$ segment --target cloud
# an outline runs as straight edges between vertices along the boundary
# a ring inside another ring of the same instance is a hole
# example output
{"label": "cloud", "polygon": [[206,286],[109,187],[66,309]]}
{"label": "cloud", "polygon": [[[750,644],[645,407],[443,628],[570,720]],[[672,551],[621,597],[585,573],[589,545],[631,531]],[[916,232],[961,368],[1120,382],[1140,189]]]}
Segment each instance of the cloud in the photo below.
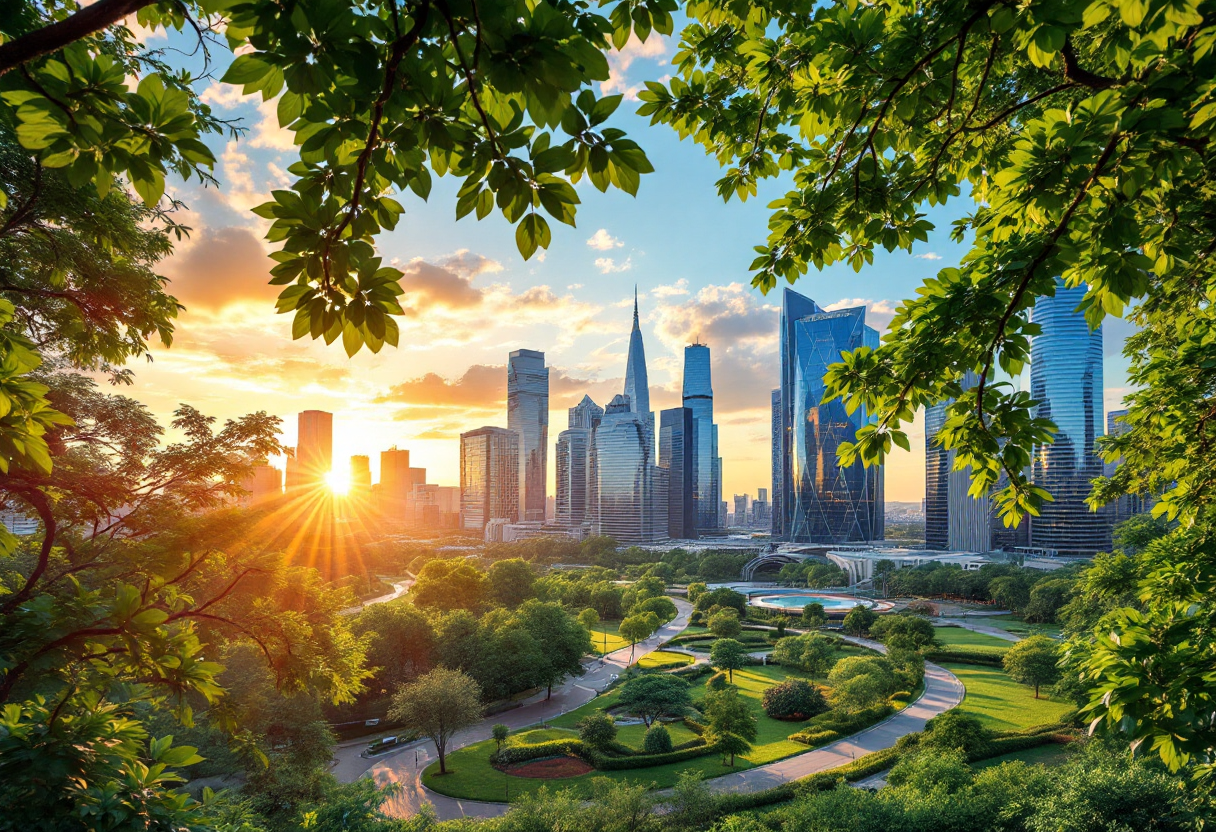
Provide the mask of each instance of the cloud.
{"label": "cloud", "polygon": [[489,407],[492,402],[498,402],[505,409],[506,385],[506,370],[504,365],[487,365],[480,364],[471,366],[457,379],[451,380],[432,372],[397,385],[375,399],[377,403],[407,403],[415,405],[436,405]]}
{"label": "cloud", "polygon": [[586,242],[587,245],[595,250],[606,251],[623,246],[623,242],[618,239],[611,236],[605,228],[599,228]]}
{"label": "cloud", "polygon": [[764,297],[757,291],[751,290],[738,283],[723,285],[711,285],[703,288],[685,302],[659,306],[656,312],[655,330],[661,340],[674,351],[696,340],[712,344],[727,344],[738,345],[746,343],[758,348],[776,349],[779,307],[764,303]]}
{"label": "cloud", "polygon": [[926,252],[926,253],[914,255],[915,258],[931,261],[938,261],[942,259],[941,255],[934,252]]}
{"label": "cloud", "polygon": [[263,101],[252,95],[245,95],[240,86],[213,81],[199,97],[203,102],[213,106],[231,110],[245,104],[253,104],[257,107],[258,117],[246,142],[253,148],[268,149],[279,151],[295,150],[295,133],[279,124],[277,113],[278,97]]}
{"label": "cloud", "polygon": [[680,296],[685,296],[689,294],[688,283],[688,279],[680,278],[675,284],[657,286],[652,289],[650,294],[660,298],[664,298]]}
{"label": "cloud", "polygon": [[240,301],[260,301],[271,304],[281,289],[267,284],[273,264],[261,242],[250,229],[229,227],[216,229],[205,229],[195,234],[193,244],[183,252],[173,257],[164,264],[165,275],[171,279],[169,290],[188,307],[216,310]]}
{"label": "cloud", "polygon": [[482,274],[490,274],[502,272],[504,268],[500,262],[479,254],[473,253],[466,249],[461,249],[450,255],[447,255],[439,259],[439,265],[470,279]]}
{"label": "cloud", "polygon": [[567,287],[568,290],[577,290],[583,288],[583,283],[575,283],[573,284],[569,284]]}
{"label": "cloud", "polygon": [[629,100],[637,100],[637,94],[644,86],[640,84],[628,85],[627,71],[634,61],[640,58],[656,60],[659,66],[664,64],[669,38],[653,33],[644,43],[633,35],[622,49],[610,51],[607,55],[610,69],[609,78],[601,83],[601,95],[621,93]]}
{"label": "cloud", "polygon": [[433,305],[441,305],[451,309],[459,309],[477,306],[483,301],[483,291],[472,284],[472,278],[457,273],[451,269],[431,264],[421,260],[414,260],[402,269],[403,275],[400,282],[408,298],[403,305],[410,317],[415,316]]}
{"label": "cloud", "polygon": [[595,259],[595,266],[604,274],[615,273],[627,271],[632,268],[631,258],[627,258],[624,262],[618,263],[612,258],[603,257]]}

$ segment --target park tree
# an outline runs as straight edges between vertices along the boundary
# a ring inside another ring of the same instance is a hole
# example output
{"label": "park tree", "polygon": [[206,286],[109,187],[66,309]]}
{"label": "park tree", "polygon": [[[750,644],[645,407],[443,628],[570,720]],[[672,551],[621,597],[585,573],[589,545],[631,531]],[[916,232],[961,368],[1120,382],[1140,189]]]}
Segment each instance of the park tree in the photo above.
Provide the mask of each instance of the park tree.
{"label": "park tree", "polygon": [[624,619],[619,626],[618,631],[621,637],[628,641],[631,647],[630,658],[630,664],[632,664],[636,644],[647,639],[656,632],[660,624],[658,617],[652,611],[641,615],[631,616]]}
{"label": "park tree", "polygon": [[367,606],[352,621],[352,630],[356,635],[367,637],[367,664],[374,674],[368,688],[389,693],[431,667],[435,636],[433,626],[427,615],[404,598],[395,601]]}
{"label": "park tree", "polygon": [[1094,692],[1090,713],[1179,766],[1211,755],[1216,737],[1188,714],[1194,688],[1206,686],[1203,664],[1212,651],[1210,594],[1198,600],[1200,614],[1179,615],[1181,587],[1210,585],[1216,578],[1211,512],[1216,480],[1197,460],[1216,438],[1210,398],[1216,379],[1209,343],[1216,312],[1208,296],[1216,234],[1211,158],[1216,117],[1211,98],[1216,71],[1210,0],[1118,2],[1046,0],[1021,4],[964,0],[838,2],[813,6],[692,3],[670,80],[648,82],[640,113],[698,143],[725,168],[716,190],[725,199],[755,196],[763,179],[790,183],[771,206],[769,233],[752,264],[754,286],[767,290],[838,262],[862,269],[880,249],[918,252],[943,214],[955,217],[953,237],[967,248],[958,265],[944,268],[899,306],[879,348],[861,347],[827,370],[825,400],[840,397],[851,411],[863,406],[871,422],[838,450],[840,463],[880,464],[893,446],[909,447],[907,428],[921,407],[946,402],[946,421],[937,439],[972,476],[972,495],[992,494],[1000,518],[1011,527],[1038,513],[1049,493],[1030,479],[1032,450],[1054,441],[1054,425],[1028,392],[1002,379],[1019,374],[1029,361],[1033,304],[1064,286],[1086,289],[1080,308],[1093,328],[1109,316],[1130,320],[1127,432],[1101,441],[1106,461],[1120,463],[1110,479],[1099,479],[1090,498],[1097,506],[1124,494],[1161,494],[1154,513],[1185,527],[1172,553],[1193,558],[1165,564],[1186,573],[1166,602],[1123,616],[1100,639],[1086,674]]}
{"label": "park tree", "polygon": [[439,758],[441,774],[446,774],[446,755],[449,743],[456,733],[479,722],[482,718],[481,690],[475,681],[462,671],[438,667],[401,688],[394,697],[388,718],[402,722],[405,727],[416,730],[434,742]]}
{"label": "park tree", "polygon": [[702,582],[691,582],[687,588],[687,597],[688,601],[695,604],[699,597],[707,591],[707,585]]}
{"label": "park tree", "polygon": [[1061,578],[1040,580],[1031,589],[1028,602],[1023,612],[1024,618],[1031,623],[1053,623],[1056,619],[1056,614],[1071,598],[1075,583],[1072,579]]}
{"label": "park tree", "polygon": [[886,658],[867,656],[851,656],[839,660],[827,676],[833,705],[844,710],[860,710],[878,704],[898,689],[899,681],[892,664]]}
{"label": "park tree", "polygon": [[535,585],[536,577],[530,564],[518,557],[494,562],[488,571],[486,583],[490,599],[495,603],[511,609],[517,608],[526,601],[536,597]]}
{"label": "park tree", "polygon": [[725,758],[729,757],[729,763],[733,768],[735,755],[747,753],[758,736],[758,722],[751,709],[736,687],[730,686],[722,690],[707,692],[703,709],[708,722],[707,739]]}
{"label": "park tree", "polygon": [[667,674],[642,674],[626,681],[621,690],[618,703],[628,711],[642,718],[648,728],[656,718],[662,716],[682,716],[691,705],[690,685],[683,678]]}
{"label": "park tree", "polygon": [[743,643],[731,638],[719,638],[713,642],[710,652],[710,661],[713,666],[728,673],[729,681],[733,684],[733,670],[745,667],[748,657],[747,648]]}
{"label": "park tree", "polygon": [[663,725],[656,723],[644,733],[642,751],[647,754],[665,754],[672,751],[673,743],[669,731]]}
{"label": "park tree", "polygon": [[709,617],[707,624],[711,633],[720,638],[735,638],[741,634],[742,628],[738,613],[732,608],[726,608],[718,611]]}
{"label": "park tree", "polygon": [[747,601],[745,596],[726,587],[721,587],[702,593],[698,596],[693,607],[698,611],[706,611],[715,606],[733,608],[741,618],[746,617]]}
{"label": "park tree", "polygon": [[886,597],[888,588],[888,580],[894,573],[897,569],[895,562],[885,558],[875,563],[873,571],[873,579],[878,582],[883,596]]}
{"label": "park tree", "polygon": [[608,714],[601,711],[596,711],[583,718],[578,725],[580,739],[591,748],[602,749],[609,747],[615,740],[617,735],[617,727],[612,717]]}
{"label": "park tree", "polygon": [[933,644],[936,638],[936,632],[931,622],[925,618],[913,615],[898,614],[880,617],[869,626],[872,637],[891,646],[898,644],[906,649],[917,650]]}
{"label": "park tree", "polygon": [[922,744],[944,751],[956,751],[968,754],[980,748],[989,739],[990,734],[978,717],[963,711],[956,707],[934,717],[926,723]]}
{"label": "park tree", "polygon": [[1034,687],[1035,699],[1039,698],[1040,686],[1051,684],[1059,678],[1058,664],[1060,656],[1060,645],[1048,636],[1034,635],[1014,644],[1005,652],[1002,661],[1005,671],[1017,682]]}
{"label": "park tree", "polygon": [[792,667],[808,673],[813,677],[825,675],[834,663],[837,644],[833,639],[818,633],[808,633],[798,636],[792,636],[781,639],[775,645],[771,655],[771,660],[785,667]]}
{"label": "park tree", "polygon": [[462,609],[477,612],[484,607],[488,595],[487,574],[463,558],[429,560],[422,568],[410,592],[410,596],[416,606],[447,611]]}
{"label": "park tree", "polygon": [[566,676],[581,676],[586,672],[582,664],[583,657],[591,651],[591,641],[587,630],[556,603],[531,600],[519,608],[517,615],[519,623],[538,643],[542,660],[533,667],[538,682],[547,688],[547,698],[551,697],[553,685]]}
{"label": "park tree", "polygon": [[509,726],[503,723],[497,723],[492,726],[491,735],[496,744],[496,751],[501,752],[503,744],[507,739],[509,735]]}
{"label": "park tree", "polygon": [[818,602],[812,602],[805,605],[802,610],[801,619],[801,623],[803,627],[811,629],[817,629],[824,626],[828,620],[823,605]]}
{"label": "park tree", "polygon": [[843,621],[843,629],[847,632],[860,636],[869,631],[870,627],[878,620],[878,616],[868,606],[858,603],[846,615]]}
{"label": "park tree", "polygon": [[599,624],[600,620],[599,614],[592,608],[585,608],[579,613],[578,618],[579,622],[587,629],[589,633]]}
{"label": "park tree", "polygon": [[765,689],[762,698],[762,704],[766,713],[775,719],[790,720],[804,720],[822,713],[828,709],[826,699],[817,687],[803,679],[791,678]]}

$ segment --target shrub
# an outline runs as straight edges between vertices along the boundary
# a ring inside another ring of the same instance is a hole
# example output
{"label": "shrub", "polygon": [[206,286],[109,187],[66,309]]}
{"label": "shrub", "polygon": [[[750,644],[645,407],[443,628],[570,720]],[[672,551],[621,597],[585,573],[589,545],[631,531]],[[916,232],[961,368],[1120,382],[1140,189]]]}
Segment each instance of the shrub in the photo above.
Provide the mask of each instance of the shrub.
{"label": "shrub", "polygon": [[708,627],[713,634],[722,638],[733,638],[741,634],[742,629],[739,613],[735,609],[725,608],[713,614],[708,620]]}
{"label": "shrub", "polygon": [[669,675],[677,676],[686,679],[696,679],[714,673],[712,666],[705,664],[699,665],[688,665],[674,671]]}
{"label": "shrub", "polygon": [[956,750],[968,754],[981,746],[989,740],[990,733],[978,718],[954,708],[928,720],[925,728],[926,734],[921,744],[944,750]]}
{"label": "shrub", "polygon": [[647,755],[671,753],[673,749],[672,739],[666,727],[656,723],[646,731],[643,741],[643,750]]}
{"label": "shrub", "polygon": [[891,699],[900,699],[905,701],[909,701],[912,697],[912,693],[908,691],[897,691],[890,696]]}
{"label": "shrub", "polygon": [[535,759],[565,755],[574,755],[586,758],[589,751],[579,739],[575,738],[554,740],[533,744],[509,745],[492,755],[490,759],[492,764],[500,766],[510,765]]}
{"label": "shrub", "polygon": [[606,748],[613,743],[617,735],[617,727],[614,720],[610,715],[601,712],[597,712],[584,717],[578,725],[580,739],[590,747],[598,749]]}
{"label": "shrub", "polygon": [[800,732],[790,735],[788,739],[814,747],[824,745],[839,739],[841,735],[834,731],[828,730],[821,730],[810,732]]}
{"label": "shrub", "polygon": [[709,678],[706,683],[707,690],[719,691],[724,689],[730,685],[726,671],[718,671]]}
{"label": "shrub", "polygon": [[651,767],[690,760],[716,751],[716,747],[706,744],[703,744],[680,751],[673,751],[662,754],[646,754],[623,757],[606,757],[602,755],[594,755],[587,760],[599,770],[606,771],[622,770]]}
{"label": "shrub", "polygon": [[661,621],[668,621],[676,617],[678,611],[674,603],[668,598],[664,596],[657,596],[643,601],[635,605],[630,611],[630,615],[643,614],[647,612],[654,612]]}
{"label": "shrub", "polygon": [[828,705],[822,693],[817,687],[802,679],[789,679],[765,690],[762,699],[763,707],[767,715],[775,719],[786,720],[804,720],[827,711]]}

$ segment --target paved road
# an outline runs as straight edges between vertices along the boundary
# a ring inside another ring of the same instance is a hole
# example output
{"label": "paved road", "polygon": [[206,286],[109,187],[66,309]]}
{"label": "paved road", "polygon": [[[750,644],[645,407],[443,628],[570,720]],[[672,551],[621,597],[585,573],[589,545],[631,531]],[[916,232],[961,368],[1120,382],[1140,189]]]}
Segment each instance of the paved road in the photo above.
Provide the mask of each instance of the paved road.
{"label": "paved road", "polygon": [[[434,792],[421,786],[420,775],[437,756],[433,743],[426,741],[372,760],[358,756],[366,744],[338,749],[338,763],[333,772],[341,782],[350,782],[369,773],[381,787],[396,782],[401,790],[384,805],[384,811],[395,817],[409,817],[417,813],[424,803],[431,803],[441,821],[465,816],[492,817],[506,812],[507,804],[483,803],[453,799]],[[505,723],[513,730],[537,724],[585,704],[596,696],[598,690],[608,683],[612,674],[623,673],[630,660],[630,648],[624,648],[587,664],[588,672],[582,677],[568,680],[554,691],[551,699],[545,701],[543,692],[529,700],[522,707],[489,717],[476,726],[458,734],[450,744],[452,751],[490,738],[492,725]],[[665,625],[649,640],[638,644],[633,656],[634,661],[658,648],[660,643],[677,635],[686,628],[693,606],[682,599],[672,598],[678,609],[677,617]]]}
{"label": "paved road", "polygon": [[358,605],[342,610],[340,614],[347,615],[351,615],[359,613],[366,607],[375,604],[388,602],[396,599],[407,593],[414,582],[413,578],[392,582],[395,591],[362,602]]}

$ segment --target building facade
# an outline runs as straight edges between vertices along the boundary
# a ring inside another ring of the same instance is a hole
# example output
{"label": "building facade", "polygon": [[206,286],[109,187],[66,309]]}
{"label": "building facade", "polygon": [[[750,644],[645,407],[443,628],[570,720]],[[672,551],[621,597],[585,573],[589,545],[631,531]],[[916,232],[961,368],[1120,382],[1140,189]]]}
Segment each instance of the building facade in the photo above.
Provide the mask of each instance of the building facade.
{"label": "building facade", "polygon": [[697,517],[697,532],[718,529],[718,505],[722,498],[721,487],[721,468],[718,450],[718,432],[713,415],[713,395],[711,371],[711,356],[709,347],[699,343],[686,346],[684,353],[682,401],[684,407],[692,411],[694,457],[693,461],[694,507]]}
{"label": "building facade", "polygon": [[688,406],[663,410],[660,415],[658,466],[667,471],[668,489],[667,509],[668,521],[667,535],[674,539],[690,539],[696,537],[697,519],[695,508],[694,459],[694,421],[693,412]]}
{"label": "building facade", "polygon": [[311,489],[323,486],[326,476],[332,469],[333,427],[333,414],[324,411],[309,410],[298,413],[298,432],[294,458],[288,466],[287,490]]}
{"label": "building facade", "polygon": [[883,538],[883,471],[881,466],[864,467],[859,459],[847,467],[837,464],[837,449],[841,443],[855,441],[857,430],[871,421],[863,406],[848,414],[842,400],[824,401],[824,375],[829,365],[839,362],[843,352],[862,347],[878,348],[878,332],[865,324],[865,307],[825,311],[811,300],[787,288],[784,293],[780,328],[782,388],[782,462],[780,539],[802,543],[837,543],[874,540]]}
{"label": "building facade", "polygon": [[282,495],[283,487],[283,473],[278,469],[270,465],[268,461],[263,458],[254,466],[249,475],[242,483],[242,487],[246,493],[240,498],[240,504],[244,506],[254,506]]}
{"label": "building facade", "polygon": [[372,478],[370,466],[370,458],[365,455],[351,455],[350,460],[350,491],[352,495],[365,495],[370,494],[372,486]]}
{"label": "building facade", "polygon": [[549,373],[543,352],[521,349],[510,353],[508,363],[508,429],[520,434],[519,504],[521,521],[544,521],[546,512],[549,391]]}
{"label": "building facade", "polygon": [[595,446],[597,483],[596,494],[598,506],[595,513],[594,528],[596,534],[611,537],[624,545],[656,542],[667,538],[666,494],[660,507],[654,480],[659,476],[649,446],[647,429],[638,412],[633,411],[627,396],[617,395],[608,406],[596,434]]}
{"label": "building facade", "polygon": [[785,437],[784,433],[781,388],[776,388],[771,393],[771,485],[772,501],[770,511],[770,532],[774,539],[780,539],[782,534],[782,505],[781,492],[784,467],[784,458],[783,454]]}
{"label": "building facade", "polygon": [[1041,329],[1032,339],[1030,368],[1031,398],[1037,402],[1034,417],[1050,419],[1057,427],[1054,442],[1035,447],[1031,472],[1035,484],[1048,490],[1055,499],[1042,503],[1039,516],[1030,518],[1030,546],[1069,555],[1090,555],[1111,548],[1111,525],[1108,511],[1092,512],[1085,500],[1090,493],[1092,480],[1103,474],[1103,464],[1096,451],[1096,439],[1102,434],[1103,379],[1101,327],[1092,331],[1079,308],[1087,290],[1084,285],[1068,288],[1058,279],[1054,296],[1037,298],[1029,319]]}
{"label": "building facade", "polygon": [[[1138,514],[1144,513],[1152,508],[1153,500],[1143,495],[1122,495],[1107,507],[1112,525],[1125,521]],[[1127,410],[1112,411],[1107,414],[1106,431],[1108,436],[1119,436],[1125,434],[1130,428],[1123,419],[1129,414]],[[1118,468],[1119,462],[1105,463],[1103,463],[1105,477],[1112,476]]]}
{"label": "building facade", "polygon": [[556,445],[555,461],[556,485],[555,522],[569,526],[581,526],[587,519],[589,450],[591,443],[591,431],[584,428],[570,428],[560,433]]}
{"label": "building facade", "polygon": [[519,513],[519,433],[498,427],[485,427],[461,434],[460,459],[461,493],[461,525],[464,529],[483,533],[486,524],[492,520],[515,521]]}
{"label": "building facade", "polygon": [[646,433],[645,440],[648,444],[650,454],[653,459],[654,447],[654,417],[650,405],[647,367],[642,336],[640,329],[637,297],[635,288],[635,302],[633,316],[633,323],[628,350],[624,392],[632,412],[637,413]]}
{"label": "building facade", "polygon": [[[971,484],[970,469],[954,471],[955,452],[942,447],[938,435],[947,420],[947,410],[954,400],[947,400],[926,408],[925,427],[926,455],[926,478],[924,507],[926,548],[937,550],[987,552],[993,550],[993,522],[1001,522],[993,517],[990,496],[974,498],[969,493]],[[960,385],[966,390],[978,384],[978,376],[972,371],[966,371]]]}

